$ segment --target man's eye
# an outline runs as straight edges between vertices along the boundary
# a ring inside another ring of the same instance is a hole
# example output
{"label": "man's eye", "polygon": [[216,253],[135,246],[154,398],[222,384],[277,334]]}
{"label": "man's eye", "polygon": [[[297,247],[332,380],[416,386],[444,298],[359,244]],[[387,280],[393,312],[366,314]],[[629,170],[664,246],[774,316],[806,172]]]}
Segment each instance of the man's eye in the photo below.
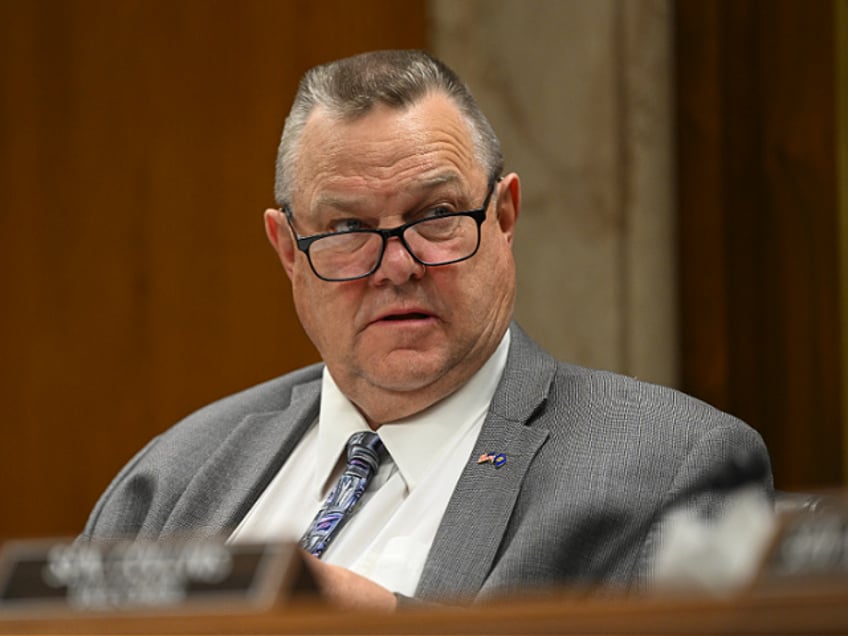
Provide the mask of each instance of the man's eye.
{"label": "man's eye", "polygon": [[452,208],[445,206],[437,206],[427,210],[422,218],[430,218],[443,216],[453,214],[454,210]]}
{"label": "man's eye", "polygon": [[330,226],[330,230],[333,232],[348,232],[365,229],[364,223],[360,219],[352,218],[342,219],[334,221]]}

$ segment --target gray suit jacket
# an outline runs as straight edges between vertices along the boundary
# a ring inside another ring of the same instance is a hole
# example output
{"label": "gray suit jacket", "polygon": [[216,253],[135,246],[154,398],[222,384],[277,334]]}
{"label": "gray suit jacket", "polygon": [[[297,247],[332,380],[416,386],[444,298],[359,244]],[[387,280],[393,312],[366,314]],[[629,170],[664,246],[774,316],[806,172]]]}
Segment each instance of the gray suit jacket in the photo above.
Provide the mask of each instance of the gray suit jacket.
{"label": "gray suit jacket", "polygon": [[[758,433],[740,421],[682,393],[622,376],[557,362],[513,324],[508,362],[478,439],[441,522],[416,592],[422,599],[480,597],[557,584],[633,586],[645,582],[664,513],[685,501],[711,507],[721,500],[710,488],[711,476],[724,473],[725,480],[736,478],[727,468],[737,456],[760,457],[763,474],[755,476],[767,493],[772,493],[767,452]],[[318,413],[322,368],[315,364],[204,407],[152,441],[116,477],[94,509],[82,536],[93,538],[128,536],[160,537],[175,533],[215,534],[235,528],[286,459]],[[501,468],[475,461],[480,454],[504,453],[509,460]]]}

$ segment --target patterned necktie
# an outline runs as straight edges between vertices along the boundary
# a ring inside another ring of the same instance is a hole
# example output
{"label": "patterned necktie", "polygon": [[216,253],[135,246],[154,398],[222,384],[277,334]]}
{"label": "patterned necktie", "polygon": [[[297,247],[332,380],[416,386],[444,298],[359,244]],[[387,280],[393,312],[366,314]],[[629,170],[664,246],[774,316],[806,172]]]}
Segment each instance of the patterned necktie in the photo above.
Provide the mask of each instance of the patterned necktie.
{"label": "patterned necktie", "polygon": [[347,441],[347,465],[307,531],[300,540],[300,546],[315,556],[320,557],[345,523],[352,515],[360,498],[380,464],[387,454],[384,446],[378,435],[373,432],[356,432]]}

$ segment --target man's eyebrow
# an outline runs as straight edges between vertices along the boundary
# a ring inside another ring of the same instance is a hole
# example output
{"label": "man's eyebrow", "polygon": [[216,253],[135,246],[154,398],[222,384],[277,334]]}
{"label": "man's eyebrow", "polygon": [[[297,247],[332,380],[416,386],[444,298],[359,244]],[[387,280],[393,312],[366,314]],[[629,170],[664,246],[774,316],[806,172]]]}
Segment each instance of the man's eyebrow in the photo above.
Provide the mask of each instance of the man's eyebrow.
{"label": "man's eyebrow", "polygon": [[434,175],[420,180],[416,185],[418,190],[430,190],[436,187],[447,184],[452,185],[460,183],[462,181],[460,175],[452,172]]}
{"label": "man's eyebrow", "polygon": [[364,205],[364,199],[360,197],[341,196],[333,193],[322,193],[316,197],[315,205],[321,208],[333,208],[344,211],[353,209]]}
{"label": "man's eyebrow", "polygon": [[[341,195],[331,192],[318,194],[314,203],[319,207],[332,208],[343,211],[348,211],[363,207],[367,207],[367,202],[364,197]],[[442,173],[426,177],[416,181],[413,187],[413,192],[425,192],[444,185],[452,185],[459,184],[463,181],[460,175],[453,172]]]}

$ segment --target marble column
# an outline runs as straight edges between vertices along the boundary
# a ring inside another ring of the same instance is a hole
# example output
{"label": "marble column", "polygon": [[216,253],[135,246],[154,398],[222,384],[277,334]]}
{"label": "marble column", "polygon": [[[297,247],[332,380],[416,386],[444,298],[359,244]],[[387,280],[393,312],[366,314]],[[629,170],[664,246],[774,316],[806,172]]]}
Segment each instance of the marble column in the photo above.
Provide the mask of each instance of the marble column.
{"label": "marble column", "polygon": [[678,342],[676,326],[671,32],[672,20],[670,0],[430,0],[430,47],[466,80],[502,139],[508,169],[522,176],[523,205],[515,247],[519,283],[516,316],[526,330],[559,358],[580,364],[618,371],[672,386],[678,379]]}

